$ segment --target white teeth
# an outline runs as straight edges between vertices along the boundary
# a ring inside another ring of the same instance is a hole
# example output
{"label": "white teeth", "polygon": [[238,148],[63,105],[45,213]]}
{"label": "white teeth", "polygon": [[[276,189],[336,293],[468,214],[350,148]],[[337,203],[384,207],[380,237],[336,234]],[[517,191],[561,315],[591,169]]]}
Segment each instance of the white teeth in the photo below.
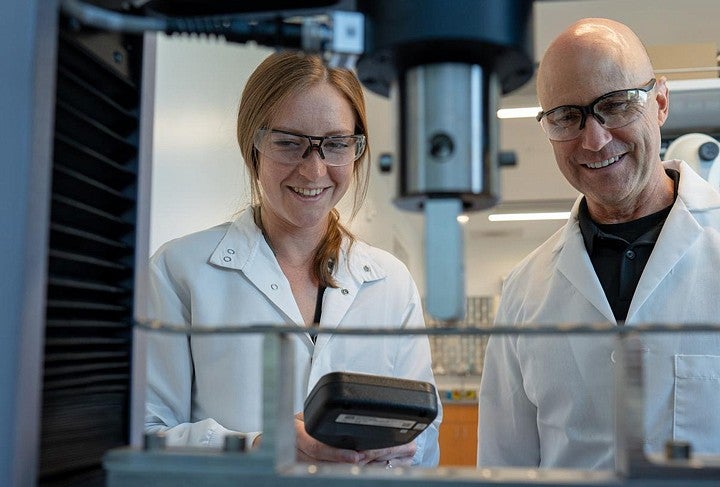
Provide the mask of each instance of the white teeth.
{"label": "white teeth", "polygon": [[608,159],[599,162],[593,163],[589,163],[585,164],[590,168],[596,169],[600,168],[605,167],[618,161],[620,157],[621,156],[615,156]]}
{"label": "white teeth", "polygon": [[320,188],[314,188],[310,189],[306,188],[292,187],[293,191],[304,196],[315,196],[319,194],[324,190]]}

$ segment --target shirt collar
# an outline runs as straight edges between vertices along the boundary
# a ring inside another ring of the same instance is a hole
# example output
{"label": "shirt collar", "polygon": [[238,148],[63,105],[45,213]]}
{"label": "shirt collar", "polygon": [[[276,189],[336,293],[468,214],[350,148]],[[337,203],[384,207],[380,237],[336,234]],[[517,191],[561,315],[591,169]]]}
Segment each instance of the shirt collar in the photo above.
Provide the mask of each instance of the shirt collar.
{"label": "shirt collar", "polygon": [[[594,244],[596,237],[602,237],[617,238],[603,231],[595,223],[590,216],[585,196],[583,197],[578,208],[578,217],[579,225],[585,246],[589,255],[593,254]],[[674,201],[677,197],[680,178],[680,173],[674,169],[666,168],[665,173],[674,180]],[[652,230],[653,236],[649,232],[641,237],[645,240],[655,242],[658,236],[662,225]],[[665,209],[660,211],[667,211]]]}

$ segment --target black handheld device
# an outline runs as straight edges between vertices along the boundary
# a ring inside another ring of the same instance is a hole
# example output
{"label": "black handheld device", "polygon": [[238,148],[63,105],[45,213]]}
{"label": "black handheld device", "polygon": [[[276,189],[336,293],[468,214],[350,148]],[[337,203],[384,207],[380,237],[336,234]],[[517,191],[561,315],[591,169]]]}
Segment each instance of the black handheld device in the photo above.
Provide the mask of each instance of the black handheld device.
{"label": "black handheld device", "polygon": [[437,394],[434,386],[427,382],[348,372],[333,372],[323,376],[315,385],[304,402],[304,418],[305,430],[314,438],[333,447],[357,450],[384,448],[408,443],[428,427],[436,417],[438,412]]}

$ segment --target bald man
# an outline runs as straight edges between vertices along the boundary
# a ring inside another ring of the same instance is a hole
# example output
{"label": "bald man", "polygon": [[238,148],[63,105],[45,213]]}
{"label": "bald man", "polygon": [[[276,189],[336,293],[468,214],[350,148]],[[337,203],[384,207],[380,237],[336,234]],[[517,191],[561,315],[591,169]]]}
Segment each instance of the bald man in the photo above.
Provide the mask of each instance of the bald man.
{"label": "bald man", "polygon": [[[656,77],[642,42],[627,26],[611,20],[594,18],[580,20],[561,33],[549,46],[537,72],[537,94],[543,110],[537,118],[551,145],[561,173],[580,193],[566,225],[521,262],[506,279],[495,323],[520,326],[525,324],[596,323],[628,327],[643,323],[720,323],[720,195],[682,160],[660,161],[660,129],[668,116],[669,95],[665,77]],[[614,469],[614,336],[595,335],[517,335],[490,338],[480,390],[478,464],[484,466],[517,466],[595,469]],[[642,352],[646,372],[645,437],[647,453],[661,452],[667,440],[691,441],[694,452],[720,454],[720,340],[717,334],[643,334]]]}

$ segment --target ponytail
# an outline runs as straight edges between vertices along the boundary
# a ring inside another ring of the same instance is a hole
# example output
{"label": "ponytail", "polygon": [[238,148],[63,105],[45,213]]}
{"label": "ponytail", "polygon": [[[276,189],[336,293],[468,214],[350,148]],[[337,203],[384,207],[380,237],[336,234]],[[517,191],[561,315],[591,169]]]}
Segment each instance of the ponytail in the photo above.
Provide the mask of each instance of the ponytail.
{"label": "ponytail", "polygon": [[313,272],[316,279],[321,287],[338,288],[337,282],[332,275],[338,261],[341,246],[343,237],[347,237],[352,245],[355,239],[351,232],[340,223],[340,217],[337,209],[333,209],[329,216],[328,226],[325,234],[320,244],[316,250],[313,262]]}

